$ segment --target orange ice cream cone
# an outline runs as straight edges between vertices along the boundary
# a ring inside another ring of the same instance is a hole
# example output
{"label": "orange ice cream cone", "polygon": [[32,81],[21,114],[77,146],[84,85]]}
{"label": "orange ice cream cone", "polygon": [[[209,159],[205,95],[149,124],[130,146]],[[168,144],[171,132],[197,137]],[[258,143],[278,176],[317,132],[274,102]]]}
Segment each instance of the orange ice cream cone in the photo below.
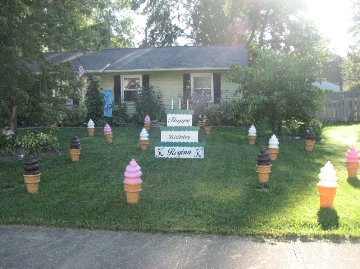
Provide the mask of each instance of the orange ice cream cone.
{"label": "orange ice cream cone", "polygon": [[250,145],[254,145],[256,141],[256,136],[248,136],[248,142]]}
{"label": "orange ice cream cone", "polygon": [[348,177],[357,177],[357,171],[359,166],[359,162],[346,162],[346,165],[348,173]]}
{"label": "orange ice cream cone", "polygon": [[23,174],[25,185],[26,183],[26,188],[28,192],[34,194],[34,193],[38,193],[40,179],[40,175],[42,174],[38,173],[40,174],[32,175]]}
{"label": "orange ice cream cone", "polygon": [[269,175],[271,171],[271,165],[257,165],[257,170],[259,178],[259,182],[262,183],[268,183],[269,177]]}
{"label": "orange ice cream cone", "polygon": [[94,135],[95,128],[87,128],[88,135],[89,137],[93,137]]}
{"label": "orange ice cream cone", "polygon": [[127,201],[127,203],[132,204],[136,204],[139,202],[139,198],[141,190],[141,184],[132,185],[124,184],[124,190],[126,195]]}
{"label": "orange ice cream cone", "polygon": [[142,150],[145,151],[147,150],[149,144],[149,140],[139,140],[139,144]]}
{"label": "orange ice cream cone", "polygon": [[319,186],[318,184],[318,190],[320,197],[320,208],[333,208],[334,198],[336,193],[337,187],[333,187]]}
{"label": "orange ice cream cone", "polygon": [[74,161],[79,161],[80,149],[70,149],[71,160]]}
{"label": "orange ice cream cone", "polygon": [[277,156],[279,152],[279,148],[268,148],[268,152],[271,160],[274,161],[277,159]]}

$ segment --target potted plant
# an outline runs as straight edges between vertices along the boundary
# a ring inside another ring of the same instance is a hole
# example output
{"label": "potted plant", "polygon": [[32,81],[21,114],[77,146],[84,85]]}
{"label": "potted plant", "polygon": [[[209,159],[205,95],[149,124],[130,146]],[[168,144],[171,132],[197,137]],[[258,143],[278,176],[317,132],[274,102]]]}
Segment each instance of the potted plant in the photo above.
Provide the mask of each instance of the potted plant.
{"label": "potted plant", "polygon": [[210,135],[211,131],[211,123],[209,119],[207,118],[205,118],[204,121],[204,130],[206,135]]}

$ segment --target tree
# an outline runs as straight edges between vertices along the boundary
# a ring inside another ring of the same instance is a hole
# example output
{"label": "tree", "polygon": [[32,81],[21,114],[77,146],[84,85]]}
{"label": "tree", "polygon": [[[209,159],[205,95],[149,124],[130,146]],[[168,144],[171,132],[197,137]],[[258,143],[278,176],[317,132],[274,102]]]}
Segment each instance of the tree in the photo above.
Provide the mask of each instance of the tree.
{"label": "tree", "polygon": [[184,0],[179,1],[171,0],[133,0],[133,9],[139,10],[141,5],[145,6],[141,13],[147,16],[147,19],[145,33],[145,38],[142,43],[142,47],[151,47],[149,46],[162,47],[169,46],[177,44],[179,38],[184,35],[183,27],[186,27],[184,15],[186,15],[185,11],[186,1]]}
{"label": "tree", "polygon": [[139,121],[143,121],[144,117],[147,115],[149,115],[151,119],[161,120],[165,108],[163,99],[163,95],[161,91],[157,89],[151,85],[149,86],[143,87],[141,91],[137,93],[135,101],[136,115]]}
{"label": "tree", "polygon": [[87,89],[85,100],[85,104],[87,108],[87,118],[92,120],[97,121],[103,117],[104,106],[103,103],[103,97],[100,91],[100,85],[98,80],[94,77],[90,77],[89,85]]}
{"label": "tree", "polygon": [[315,69],[320,68],[312,59],[303,57],[303,58],[266,51],[259,51],[251,66],[233,66],[229,74],[230,80],[239,84],[243,105],[246,106],[250,117],[253,122],[257,123],[265,121],[275,133],[280,133],[282,122],[295,119],[303,122],[307,122],[314,117],[315,112],[322,106],[323,102],[321,91],[314,87],[312,83],[319,79],[316,75],[318,74]]}
{"label": "tree", "polygon": [[350,30],[353,36],[354,42],[351,47],[348,53],[346,58],[343,63],[344,81],[345,87],[350,90],[355,89],[360,89],[360,1],[353,1],[353,25]]}
{"label": "tree", "polygon": [[147,37],[143,44],[150,46],[165,46],[176,45],[181,38],[185,38],[194,45],[234,45],[242,43],[247,43],[251,60],[255,52],[260,49],[266,49],[283,53],[291,53],[301,56],[310,56],[325,53],[325,43],[315,27],[309,22],[302,18],[300,12],[304,9],[303,0],[288,1],[284,0],[246,0],[242,1],[234,0],[187,0],[177,1],[171,0],[167,1],[161,0],[137,0],[134,9],[139,8],[141,4],[146,5],[143,12],[147,17]]}
{"label": "tree", "polygon": [[[40,0],[36,1],[28,0],[5,0],[0,2],[0,92],[2,108],[6,111],[9,120],[7,124],[14,130],[18,113],[23,113],[22,117],[26,118],[30,111],[24,109],[31,98],[43,98],[36,103],[41,103],[43,99],[48,98],[45,103],[54,104],[60,101],[64,101],[64,96],[70,94],[69,88],[74,92],[77,86],[74,76],[67,65],[54,66],[47,63],[43,53],[47,51],[82,50],[97,49],[114,45],[119,46],[132,45],[131,25],[130,20],[117,14],[120,10],[128,6],[128,0],[94,0],[90,1],[84,0],[64,0],[54,1]],[[48,95],[49,91],[56,95]],[[41,81],[46,81],[46,83],[37,83]]]}
{"label": "tree", "polygon": [[229,45],[233,44],[233,37],[232,20],[233,20],[225,10],[226,6],[227,0],[221,0],[217,1],[211,0],[205,0],[201,1],[194,1],[194,5],[192,9],[191,16],[192,39],[193,39],[195,44],[200,45]]}

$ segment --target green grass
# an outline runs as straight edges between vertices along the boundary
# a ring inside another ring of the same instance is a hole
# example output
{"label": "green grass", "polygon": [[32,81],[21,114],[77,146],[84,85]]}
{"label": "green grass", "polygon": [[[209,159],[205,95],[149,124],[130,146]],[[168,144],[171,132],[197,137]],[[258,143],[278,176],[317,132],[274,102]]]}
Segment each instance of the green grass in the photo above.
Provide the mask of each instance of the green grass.
{"label": "green grass", "polygon": [[[210,137],[205,136],[202,129],[198,140],[206,142],[204,160],[154,159],[154,143],[160,141],[160,129],[150,129],[151,146],[145,153],[137,146],[140,127],[113,128],[113,144],[107,145],[101,129],[97,129],[93,138],[87,137],[86,129],[76,128],[59,129],[58,133],[61,155],[40,159],[41,178],[40,189],[38,195],[31,195],[26,192],[22,177],[23,163],[19,161],[12,163],[0,163],[0,224],[23,224],[122,230],[176,232],[195,232],[283,236],[290,235],[319,236],[345,236],[360,237],[360,185],[358,179],[348,179],[344,161],[347,148],[352,144],[360,148],[359,137],[360,125],[327,127],[324,132],[325,138],[323,144],[316,144],[313,153],[307,153],[303,141],[280,141],[280,152],[278,158],[273,164],[270,179],[270,188],[268,192],[257,192],[258,177],[256,171],[255,163],[260,145],[267,145],[268,137],[258,137],[256,146],[247,145],[247,129],[235,128],[214,128]],[[320,210],[316,186],[320,169],[329,159],[334,164],[339,180],[339,186],[335,200],[335,207],[331,210]],[[132,158],[136,159],[142,169],[143,185],[139,205],[127,205],[123,188],[123,174],[126,166]],[[81,154],[79,163],[71,162],[68,148],[70,140],[73,135],[78,135],[81,141]]]}

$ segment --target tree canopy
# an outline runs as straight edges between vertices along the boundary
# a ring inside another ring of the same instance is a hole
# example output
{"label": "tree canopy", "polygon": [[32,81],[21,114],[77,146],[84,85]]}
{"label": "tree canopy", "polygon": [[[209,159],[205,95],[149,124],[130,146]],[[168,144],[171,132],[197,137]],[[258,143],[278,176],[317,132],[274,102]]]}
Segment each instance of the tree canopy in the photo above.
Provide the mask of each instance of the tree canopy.
{"label": "tree canopy", "polygon": [[229,79],[239,84],[240,86],[239,90],[242,95],[242,105],[245,106],[252,121],[258,124],[264,120],[275,133],[280,133],[281,129],[281,125],[283,121],[298,120],[304,122],[308,121],[314,117],[316,111],[321,107],[322,101],[322,92],[312,85],[317,79],[318,71],[313,68],[318,68],[311,58],[306,57],[296,57],[292,55],[286,55],[268,51],[258,51],[252,65],[248,67],[244,66],[233,66],[228,76]]}
{"label": "tree canopy", "polygon": [[[0,93],[2,106],[9,118],[9,125],[14,129],[18,112],[24,111],[18,107],[25,105],[29,96],[36,96],[34,92],[39,92],[38,96],[50,98],[49,103],[57,97],[69,96],[69,88],[76,89],[75,77],[66,64],[59,65],[55,67],[45,61],[43,52],[59,52],[67,50],[88,50],[114,46],[121,47],[133,45],[132,20],[126,16],[121,16],[121,11],[130,7],[129,0],[60,0],[56,1],[40,0],[35,1],[29,0],[5,0],[0,3]],[[40,68],[39,73],[35,75],[34,63]],[[60,80],[67,83],[65,88],[64,83],[56,83]],[[57,93],[49,96],[48,91]],[[47,79],[47,83],[37,83],[43,81]]]}
{"label": "tree canopy", "polygon": [[247,0],[243,1],[233,0],[183,0],[177,1],[171,0],[167,1],[161,0],[134,0],[134,9],[144,5],[143,13],[147,16],[147,23],[146,27],[148,32],[147,39],[144,44],[150,46],[165,46],[176,45],[181,38],[185,38],[193,45],[233,45],[244,43],[248,45],[249,51],[261,49],[267,49],[284,53],[291,53],[303,56],[309,56],[325,52],[325,43],[315,27],[301,16],[304,5],[302,0],[289,1],[285,0]]}
{"label": "tree canopy", "polygon": [[350,90],[355,89],[360,89],[360,1],[353,1],[353,24],[350,30],[352,34],[354,41],[346,58],[343,64],[343,71],[344,75],[345,87]]}

